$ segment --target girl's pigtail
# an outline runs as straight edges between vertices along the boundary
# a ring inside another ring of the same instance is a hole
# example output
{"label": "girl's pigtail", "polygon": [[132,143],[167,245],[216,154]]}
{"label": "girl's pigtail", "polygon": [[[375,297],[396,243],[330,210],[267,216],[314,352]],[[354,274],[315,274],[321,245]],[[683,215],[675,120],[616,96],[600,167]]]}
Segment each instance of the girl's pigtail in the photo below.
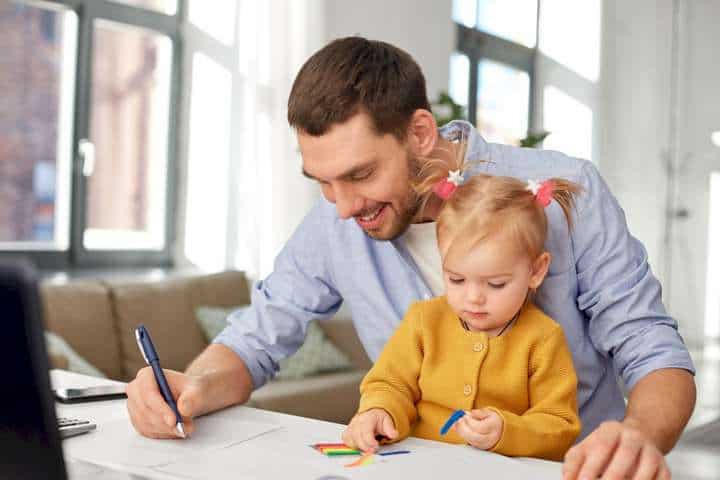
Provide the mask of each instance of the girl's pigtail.
{"label": "girl's pigtail", "polygon": [[553,183],[552,194],[552,199],[558,203],[562,209],[565,216],[569,228],[572,228],[573,220],[573,210],[575,210],[576,203],[575,202],[576,196],[582,192],[583,187],[576,183],[560,178],[555,178],[548,180]]}

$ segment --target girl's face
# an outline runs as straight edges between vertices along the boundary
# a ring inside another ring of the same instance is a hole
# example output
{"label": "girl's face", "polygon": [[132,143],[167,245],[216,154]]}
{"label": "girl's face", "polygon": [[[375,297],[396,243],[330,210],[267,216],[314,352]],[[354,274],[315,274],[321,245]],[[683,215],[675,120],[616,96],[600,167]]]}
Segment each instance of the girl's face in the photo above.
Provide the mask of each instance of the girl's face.
{"label": "girl's face", "polygon": [[531,259],[526,255],[518,255],[518,249],[514,247],[512,239],[502,233],[487,239],[463,255],[454,255],[458,257],[449,262],[445,255],[449,246],[440,239],[439,243],[443,264],[443,270],[447,301],[451,307],[472,331],[483,331],[492,336],[497,335],[522,307],[529,290],[537,288],[545,277],[550,263],[550,255],[546,251],[536,259]]}

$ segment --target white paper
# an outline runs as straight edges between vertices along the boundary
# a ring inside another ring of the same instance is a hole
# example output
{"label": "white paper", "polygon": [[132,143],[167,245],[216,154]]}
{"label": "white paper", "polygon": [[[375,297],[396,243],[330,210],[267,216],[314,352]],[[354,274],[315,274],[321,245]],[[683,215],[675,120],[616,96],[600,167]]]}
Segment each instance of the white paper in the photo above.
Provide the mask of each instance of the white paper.
{"label": "white paper", "polygon": [[157,440],[144,437],[138,434],[127,419],[113,421],[99,425],[97,431],[71,439],[64,444],[67,454],[72,458],[89,462],[107,465],[125,465],[141,467],[150,467],[163,465],[194,456],[204,456],[213,451],[220,450],[256,437],[280,427],[275,425],[261,422],[233,420],[223,416],[207,416],[195,419],[196,427],[192,436],[186,439]]}

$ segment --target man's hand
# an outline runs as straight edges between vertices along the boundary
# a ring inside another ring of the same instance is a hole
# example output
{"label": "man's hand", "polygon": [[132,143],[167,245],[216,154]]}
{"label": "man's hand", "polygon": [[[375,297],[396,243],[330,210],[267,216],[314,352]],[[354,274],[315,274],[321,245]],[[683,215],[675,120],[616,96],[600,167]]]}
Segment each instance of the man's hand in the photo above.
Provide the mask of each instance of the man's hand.
{"label": "man's hand", "polygon": [[387,411],[379,408],[375,408],[354,416],[350,423],[342,435],[343,442],[350,447],[359,449],[366,453],[375,452],[379,446],[376,436],[383,436],[391,440],[397,439],[398,434],[393,422],[392,418]]}
{"label": "man's hand", "polygon": [[494,447],[500,439],[502,434],[504,421],[498,413],[493,410],[487,409],[478,409],[467,412],[452,428],[473,447],[484,450],[488,450]]}
{"label": "man's hand", "polygon": [[581,442],[570,449],[566,454],[563,469],[563,480],[595,480],[600,477],[604,480],[619,480],[630,479],[637,480],[654,479],[663,480],[672,478],[663,455],[651,440],[628,420],[622,423],[616,421],[604,422]]}
{"label": "man's hand", "polygon": [[[127,407],[132,424],[139,433],[149,438],[177,438],[181,436],[176,430],[176,417],[160,392],[151,367],[146,367],[138,371],[135,379],[127,385],[126,391],[128,396]],[[186,435],[191,435],[194,429],[193,417],[199,413],[202,399],[202,385],[199,379],[176,371],[164,370],[165,375],[182,417]]]}

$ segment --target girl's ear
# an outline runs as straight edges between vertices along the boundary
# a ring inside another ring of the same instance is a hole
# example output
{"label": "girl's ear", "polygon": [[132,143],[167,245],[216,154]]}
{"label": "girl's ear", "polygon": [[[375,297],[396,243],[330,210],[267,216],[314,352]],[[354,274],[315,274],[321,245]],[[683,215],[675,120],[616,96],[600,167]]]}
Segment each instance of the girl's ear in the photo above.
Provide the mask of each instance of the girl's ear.
{"label": "girl's ear", "polygon": [[418,109],[412,114],[408,127],[408,141],[410,149],[415,156],[421,157],[425,157],[431,154],[437,144],[439,135],[437,125],[431,112],[423,109]]}
{"label": "girl's ear", "polygon": [[547,274],[551,260],[551,256],[549,252],[544,252],[536,258],[532,265],[532,270],[528,288],[534,290],[538,288]]}

